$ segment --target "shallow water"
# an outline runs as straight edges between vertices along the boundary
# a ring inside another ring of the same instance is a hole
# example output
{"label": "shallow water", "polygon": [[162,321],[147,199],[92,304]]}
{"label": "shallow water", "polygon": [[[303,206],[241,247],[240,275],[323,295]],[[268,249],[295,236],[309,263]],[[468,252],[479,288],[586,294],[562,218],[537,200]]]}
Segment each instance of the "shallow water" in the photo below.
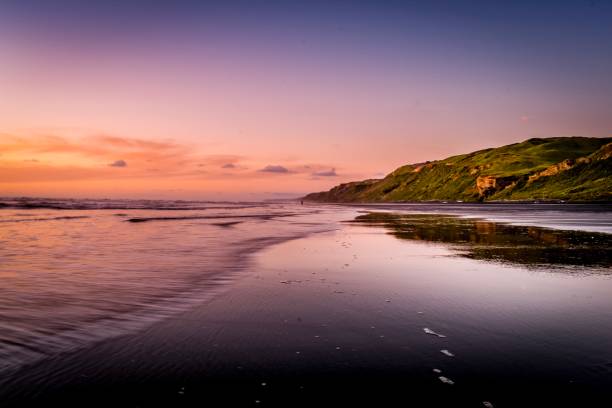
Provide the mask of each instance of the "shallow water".
{"label": "shallow water", "polygon": [[[248,255],[267,245],[330,228],[321,222],[309,225],[301,222],[305,216],[316,219],[317,209],[289,207],[282,205],[208,205],[200,203],[197,210],[140,209],[131,202],[121,204],[114,201],[112,210],[84,209],[4,209],[0,209],[0,373],[57,353],[88,345],[103,339],[134,331],[174,314],[208,298],[230,281],[233,272],[243,270]],[[65,208],[76,206],[73,200]]]}
{"label": "shallow water", "polygon": [[469,258],[509,264],[516,264],[537,269],[561,268],[568,272],[585,273],[600,273],[607,274],[612,266],[611,250],[612,246],[612,234],[588,231],[550,229],[496,222],[484,219],[435,214],[388,213],[370,212],[355,218],[349,222],[376,227],[382,226],[398,239],[421,242],[439,243],[449,246],[462,255]]}
{"label": "shallow water", "polygon": [[606,204],[539,203],[524,204],[518,203],[489,203],[485,204],[473,203],[454,203],[402,203],[353,205],[357,208],[365,208],[371,211],[383,210],[393,212],[420,214],[437,214],[454,215],[465,218],[481,218],[491,221],[515,225],[536,226],[553,229],[590,231],[612,233],[612,204]]}
{"label": "shallow water", "polygon": [[[609,398],[612,385],[612,251],[609,234],[523,226],[524,218],[513,224],[495,222],[488,207],[469,206],[462,215],[455,205],[446,213],[460,216],[431,216],[431,205],[402,209],[271,204],[189,204],[197,209],[142,208],[132,203],[113,203],[113,209],[4,208],[0,210],[0,361],[2,373],[0,400],[18,405],[53,401],[77,405],[93,400],[122,405],[194,405],[215,401],[252,405],[396,401],[401,396],[408,402],[429,401],[429,405],[480,406],[486,400],[498,406],[546,406],[555,401],[601,401]],[[542,212],[538,224],[559,224],[559,219],[581,220],[583,230],[597,231],[612,227],[609,207],[571,207],[559,216],[559,207]],[[504,215],[495,207],[496,217],[531,212],[532,206],[524,205]]]}

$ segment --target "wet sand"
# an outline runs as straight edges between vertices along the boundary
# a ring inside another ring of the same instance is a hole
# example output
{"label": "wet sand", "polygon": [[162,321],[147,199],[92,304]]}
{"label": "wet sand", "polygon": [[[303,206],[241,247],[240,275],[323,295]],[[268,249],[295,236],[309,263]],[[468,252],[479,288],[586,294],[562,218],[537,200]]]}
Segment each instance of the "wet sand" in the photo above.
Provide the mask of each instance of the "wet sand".
{"label": "wet sand", "polygon": [[[201,406],[205,405],[274,406],[323,406],[361,403],[418,406],[483,406],[486,401],[495,407],[580,406],[612,399],[612,287],[609,238],[602,234],[593,246],[567,233],[541,249],[557,248],[557,256],[579,246],[581,258],[597,262],[575,263],[553,255],[539,256],[533,241],[540,242],[549,230],[523,235],[494,222],[485,228],[451,221],[416,235],[415,227],[423,218],[374,219],[369,222],[338,223],[337,229],[274,245],[255,254],[246,270],[209,301],[138,332],[111,339],[76,352],[59,355],[21,369],[3,384],[0,396],[7,406],[33,404],[140,406]],[[533,248],[527,257],[521,255],[526,247]],[[546,263],[551,259],[561,260],[555,264]],[[517,233],[517,241],[507,238]]]}

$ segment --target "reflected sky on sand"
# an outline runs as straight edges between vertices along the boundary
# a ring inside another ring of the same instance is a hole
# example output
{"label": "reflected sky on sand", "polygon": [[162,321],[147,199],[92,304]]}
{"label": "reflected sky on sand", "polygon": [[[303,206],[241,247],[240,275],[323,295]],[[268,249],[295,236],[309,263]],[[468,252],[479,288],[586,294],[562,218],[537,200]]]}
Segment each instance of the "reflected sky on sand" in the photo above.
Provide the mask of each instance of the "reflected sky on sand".
{"label": "reflected sky on sand", "polygon": [[[462,213],[444,214],[446,206],[414,205],[408,210],[284,204],[262,204],[258,206],[207,206],[193,210],[137,209],[133,202],[98,210],[104,203],[92,203],[95,209],[7,208],[0,210],[0,260],[0,329],[0,406],[89,406],[92,401],[101,406],[395,406],[399,400],[408,406],[477,407],[488,401],[495,407],[599,406],[610,399],[612,380],[612,283],[609,235],[520,225],[540,205],[495,206],[495,220],[488,219],[492,206],[470,206]],[[602,226],[608,212],[590,223],[592,210],[573,207],[539,215],[539,221],[580,220],[583,229]],[[438,214],[421,214],[438,209]]]}
{"label": "reflected sky on sand", "polygon": [[[612,264],[612,235],[603,233],[565,230],[556,230],[533,226],[521,226],[470,218],[462,218],[448,215],[381,213],[373,212],[358,216],[352,223],[374,226],[383,226],[397,239],[447,244],[462,256],[474,259],[522,265],[530,267],[572,267],[587,266],[609,268]],[[603,269],[607,274],[611,271]]]}

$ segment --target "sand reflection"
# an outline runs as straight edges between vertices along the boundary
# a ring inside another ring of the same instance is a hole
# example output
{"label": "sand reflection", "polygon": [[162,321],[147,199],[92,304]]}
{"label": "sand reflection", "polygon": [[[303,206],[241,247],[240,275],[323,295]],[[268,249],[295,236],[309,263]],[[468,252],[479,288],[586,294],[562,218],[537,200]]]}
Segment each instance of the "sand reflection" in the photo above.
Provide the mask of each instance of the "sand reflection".
{"label": "sand reflection", "polygon": [[384,226],[394,236],[400,239],[441,243],[448,244],[458,251],[460,255],[474,259],[532,266],[591,266],[608,268],[612,266],[612,235],[603,233],[561,230],[555,230],[532,226],[519,226],[485,220],[444,215],[420,214],[407,214],[372,212],[357,217],[352,223],[374,226]]}

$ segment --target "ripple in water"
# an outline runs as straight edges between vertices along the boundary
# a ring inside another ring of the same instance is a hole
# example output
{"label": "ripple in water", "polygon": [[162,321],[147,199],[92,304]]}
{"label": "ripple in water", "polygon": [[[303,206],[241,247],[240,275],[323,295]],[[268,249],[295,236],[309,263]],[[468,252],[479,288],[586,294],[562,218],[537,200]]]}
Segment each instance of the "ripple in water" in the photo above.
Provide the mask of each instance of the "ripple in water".
{"label": "ripple in water", "polygon": [[[171,213],[165,213],[156,201],[154,209],[129,209],[137,207],[133,202],[92,202],[67,201],[17,203],[19,208],[32,208],[26,217],[23,212],[17,213],[5,201],[4,209],[0,209],[0,221],[4,225],[0,233],[0,373],[5,373],[46,357],[88,346],[95,342],[142,329],[154,322],[174,315],[208,299],[230,282],[235,273],[248,268],[251,254],[266,246],[327,228],[324,223],[299,223],[302,217],[316,213],[314,209],[292,207],[290,212],[281,205],[229,205],[189,203],[191,209],[185,210],[186,204],[182,201]],[[117,216],[116,208],[125,210],[121,217]]]}

